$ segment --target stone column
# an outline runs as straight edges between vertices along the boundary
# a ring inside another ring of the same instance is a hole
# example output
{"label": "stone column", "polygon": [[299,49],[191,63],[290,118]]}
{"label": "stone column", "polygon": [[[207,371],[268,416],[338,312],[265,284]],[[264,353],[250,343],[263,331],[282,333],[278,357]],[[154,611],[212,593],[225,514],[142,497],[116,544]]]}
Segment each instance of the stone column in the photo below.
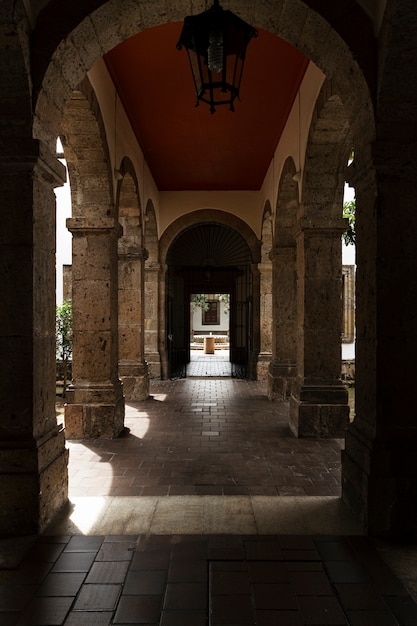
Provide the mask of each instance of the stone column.
{"label": "stone column", "polygon": [[273,263],[273,302],[271,314],[272,322],[272,349],[273,359],[269,365],[268,380],[268,397],[272,400],[284,400],[289,398],[296,376],[296,271],[295,264],[296,254],[295,247],[276,247],[271,252]]}
{"label": "stone column", "polygon": [[110,217],[90,219],[80,217],[67,220],[67,226],[73,235],[73,290],[72,294],[73,312],[73,383],[65,412],[66,438],[80,438],[117,437],[123,429],[124,415],[124,400],[122,392],[122,386],[118,377],[118,323],[117,282],[117,241],[121,234],[121,227]]}
{"label": "stone column", "polygon": [[160,265],[146,260],[145,265],[145,328],[144,332],[145,342],[145,358],[148,364],[150,378],[160,379],[161,375],[161,360],[159,352],[158,340],[159,330],[159,306],[158,308],[159,277]]}
{"label": "stone column", "polygon": [[250,379],[256,380],[257,376],[257,368],[260,351],[260,322],[261,316],[260,311],[261,299],[260,295],[261,283],[261,277],[258,264],[251,264],[251,282],[252,288],[248,294],[250,307],[249,318],[246,322],[250,325],[248,329],[249,333],[249,345],[247,346],[249,351],[249,375]]}
{"label": "stone column", "polygon": [[268,370],[272,357],[272,267],[272,263],[259,263],[258,268],[260,279],[260,351],[258,356],[257,369],[257,380],[266,380],[268,377]]}
{"label": "stone column", "polygon": [[158,313],[159,335],[159,352],[161,360],[161,379],[167,379],[169,371],[168,358],[167,329],[166,327],[167,323],[166,314],[167,300],[167,288],[166,284],[167,278],[168,266],[165,264],[160,266],[161,267],[159,275],[158,288],[159,293],[158,300]]}
{"label": "stone column", "polygon": [[137,401],[146,399],[149,394],[149,384],[148,365],[144,358],[144,264],[146,257],[145,251],[137,246],[130,245],[121,250],[119,246],[119,372],[126,400]]}
{"label": "stone column", "polygon": [[41,532],[67,501],[68,495],[67,463],[68,459],[63,428],[57,424],[55,409],[55,306],[55,225],[56,209],[53,188],[63,184],[66,172],[60,162],[39,142],[32,140],[2,138],[0,159],[0,196],[2,221],[0,231],[0,274],[2,278],[2,296],[0,300],[0,488],[1,497],[0,518],[0,534],[29,534]]}
{"label": "stone column", "polygon": [[313,436],[318,437],[343,437],[349,423],[349,411],[347,391],[340,378],[341,374],[342,284],[341,274],[342,234],[346,227],[343,218],[316,219],[302,218],[298,224],[297,241],[297,320],[298,327],[297,350],[297,378],[290,400],[290,428],[295,435],[301,437]]}
{"label": "stone column", "polygon": [[416,276],[417,258],[416,236],[417,230],[417,143],[409,142],[400,149],[398,144],[377,142],[372,150],[376,169],[377,194],[372,174],[367,168],[354,163],[349,179],[355,186],[356,196],[357,272],[356,282],[357,296],[356,321],[357,327],[355,396],[355,418],[348,430],[345,450],[342,456],[343,499],[360,520],[369,534],[390,537],[403,541],[414,540],[417,535],[417,450],[415,349],[417,344],[416,310],[417,288]]}

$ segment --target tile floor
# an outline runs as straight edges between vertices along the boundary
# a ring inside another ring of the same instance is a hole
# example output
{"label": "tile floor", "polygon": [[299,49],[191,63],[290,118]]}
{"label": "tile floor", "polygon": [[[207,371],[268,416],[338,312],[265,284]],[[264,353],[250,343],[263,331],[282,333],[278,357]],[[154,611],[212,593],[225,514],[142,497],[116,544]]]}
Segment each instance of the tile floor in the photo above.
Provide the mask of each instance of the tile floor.
{"label": "tile floor", "polygon": [[365,537],[278,535],[163,535],[119,536],[46,536],[40,538],[17,569],[0,572],[0,625],[5,626],[44,626],[51,625],[82,626],[136,625],[159,626],[305,626],[309,625],[352,626],[415,626],[417,622],[417,606]]}
{"label": "tile floor", "polygon": [[[141,403],[129,403],[126,408],[126,433],[115,441],[68,441],[71,507],[39,537],[0,542],[0,626],[105,626],[114,625],[177,626],[313,626],[417,626],[417,605],[408,591],[417,583],[417,547],[404,548],[402,570],[391,546],[379,545],[365,537],[340,500],[340,452],[343,440],[296,440],[288,429],[288,405],[268,402],[262,383],[220,377],[196,377],[178,381],[151,381],[151,398]],[[393,572],[400,571],[403,584]]]}

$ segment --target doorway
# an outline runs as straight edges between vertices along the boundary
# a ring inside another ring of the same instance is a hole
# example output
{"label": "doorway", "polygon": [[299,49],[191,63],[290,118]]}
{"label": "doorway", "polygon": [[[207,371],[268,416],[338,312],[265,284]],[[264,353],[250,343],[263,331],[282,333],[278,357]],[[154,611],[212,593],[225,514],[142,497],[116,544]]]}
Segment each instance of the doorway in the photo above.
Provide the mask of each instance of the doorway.
{"label": "doorway", "polygon": [[201,223],[187,229],[177,236],[167,252],[166,321],[168,372],[170,378],[185,378],[191,361],[191,338],[192,326],[190,312],[190,303],[194,297],[206,295],[211,322],[216,312],[214,298],[227,293],[229,308],[229,349],[230,375],[240,378],[253,378],[253,362],[256,358],[253,338],[256,326],[253,314],[253,266],[249,248],[242,235],[232,228],[223,224],[213,223]]}

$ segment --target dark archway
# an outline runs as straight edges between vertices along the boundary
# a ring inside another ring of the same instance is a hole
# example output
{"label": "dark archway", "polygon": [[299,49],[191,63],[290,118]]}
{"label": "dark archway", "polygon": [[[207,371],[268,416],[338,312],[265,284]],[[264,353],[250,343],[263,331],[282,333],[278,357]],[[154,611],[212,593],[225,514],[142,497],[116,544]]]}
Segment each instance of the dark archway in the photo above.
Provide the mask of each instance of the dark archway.
{"label": "dark archway", "polygon": [[167,253],[166,316],[168,359],[168,372],[170,377],[186,377],[186,367],[190,359],[190,313],[189,302],[192,293],[229,293],[231,298],[230,315],[230,358],[232,365],[232,375],[244,378],[252,378],[253,342],[253,333],[255,322],[253,308],[253,287],[252,260],[249,247],[242,235],[228,225],[210,222],[191,226],[180,234],[172,243]]}

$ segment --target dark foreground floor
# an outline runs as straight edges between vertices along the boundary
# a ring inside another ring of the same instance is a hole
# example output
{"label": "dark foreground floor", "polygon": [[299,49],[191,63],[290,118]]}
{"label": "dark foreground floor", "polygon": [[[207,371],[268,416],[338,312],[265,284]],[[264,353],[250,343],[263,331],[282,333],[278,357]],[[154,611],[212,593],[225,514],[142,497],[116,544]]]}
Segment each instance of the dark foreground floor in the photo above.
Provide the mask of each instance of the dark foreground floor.
{"label": "dark foreground floor", "polygon": [[[126,406],[126,435],[113,441],[70,441],[70,498],[74,507],[67,517],[54,525],[18,558],[14,543],[7,542],[8,557],[0,552],[0,626],[107,626],[111,624],[157,626],[347,626],[417,626],[417,606],[382,559],[370,540],[352,529],[340,504],[340,453],[344,440],[300,440],[293,437],[288,427],[288,404],[268,402],[262,383],[225,378],[196,378],[151,383],[151,399]],[[407,567],[414,581],[417,565],[406,553]],[[197,374],[208,362],[199,359]],[[216,368],[224,366],[216,359]]]}
{"label": "dark foreground floor", "polygon": [[215,536],[156,535],[152,536],[42,536],[17,569],[1,572],[0,626],[44,626],[49,625],[84,626],[132,625],[161,626],[305,626],[309,625],[354,626],[415,626],[417,622],[417,607],[365,537],[315,536]]}

